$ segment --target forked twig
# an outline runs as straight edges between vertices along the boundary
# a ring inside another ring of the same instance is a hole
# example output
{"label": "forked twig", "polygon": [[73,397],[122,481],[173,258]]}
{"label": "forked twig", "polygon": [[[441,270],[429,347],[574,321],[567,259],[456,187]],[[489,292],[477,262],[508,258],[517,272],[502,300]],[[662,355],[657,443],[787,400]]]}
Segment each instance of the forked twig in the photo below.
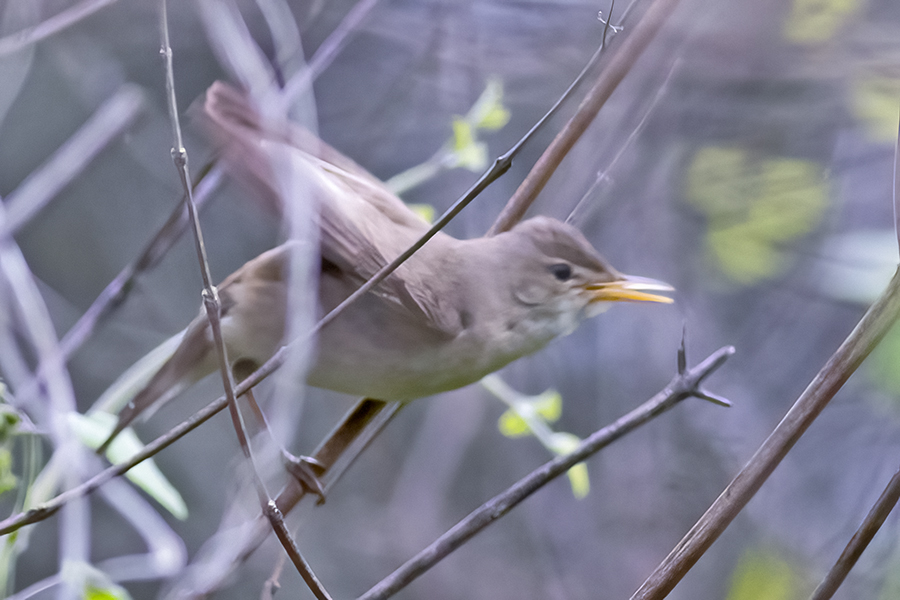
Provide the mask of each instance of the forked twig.
{"label": "forked twig", "polygon": [[[225,407],[227,403],[225,397],[221,397],[148,444],[128,461],[112,466],[80,485],[35,508],[0,521],[0,535],[13,531],[22,526],[48,518],[70,499],[89,493],[110,479],[119,476],[193,430]],[[105,291],[95,312],[85,325],[85,329],[67,348],[73,348],[84,339],[97,321],[130,287],[136,274],[158,258],[164,246],[168,246],[178,234],[173,232],[184,223],[183,210],[179,209],[170,219],[167,230],[156,238],[157,244],[151,244],[134,267],[123,271]],[[344,429],[338,428],[339,437],[328,436],[321,449],[336,461],[352,442],[358,433],[348,421],[356,414],[368,414],[373,419],[385,406],[378,400],[363,399],[345,418]],[[439,223],[444,223],[457,213],[494,179],[507,170],[515,153],[537,130],[533,128],[511,150],[496,160],[494,166],[477,181],[468,192],[447,211]],[[281,348],[264,364],[235,387],[235,396],[239,397],[266,378],[283,363],[293,344],[304,343],[304,338]],[[296,503],[301,495],[290,487],[278,497],[281,511],[287,512],[286,504]],[[424,244],[438,229],[428,232],[419,245]],[[389,404],[388,418],[394,415],[395,405]],[[397,266],[392,263],[380,271],[386,278],[388,268]],[[219,175],[218,169],[212,169],[211,174]],[[315,458],[326,463],[317,454]],[[353,429],[354,434],[344,435]],[[597,58],[596,53],[591,61]]]}
{"label": "forked twig", "polygon": [[519,221],[544,187],[561,162],[594,119],[599,111],[674,9],[679,0],[653,0],[643,16],[628,34],[581,103],[576,112],[545,151],[508,202],[487,234],[491,235],[510,229]]}
{"label": "forked twig", "polygon": [[[234,377],[221,329],[221,306],[216,288],[213,284],[196,206],[193,201],[188,164],[188,154],[183,145],[174,84],[174,73],[167,21],[167,0],[160,0],[160,23],[163,56],[165,60],[166,88],[170,119],[172,124],[174,145],[172,155],[181,180],[203,281],[203,300],[217,354],[224,389],[234,429],[244,456],[250,464],[255,486],[262,511],[298,572],[318,600],[332,600],[300,552],[284,522],[282,513],[270,497],[259,474],[242,415],[236,401]],[[247,395],[252,401],[252,393]]]}
{"label": "forked twig", "polygon": [[900,314],[900,271],[898,269],[887,288],[865,314],[850,334],[822,368],[791,408],[750,460],[679,543],[633,595],[632,600],[660,599],[668,594],[755,494],[784,457],[850,376],[880,341]]}
{"label": "forked twig", "polygon": [[[687,370],[681,369],[667,386],[653,397],[611,424],[599,430],[581,442],[573,452],[558,457],[546,463],[468,515],[434,542],[360,597],[359,600],[381,600],[394,594],[490,524],[503,516],[519,503],[552,480],[621,437],[666,411],[687,397],[694,396],[706,399],[711,395],[700,388],[702,381],[721,366],[735,352],[731,346],[719,349],[694,368]],[[683,362],[683,345],[679,360],[679,367]]]}

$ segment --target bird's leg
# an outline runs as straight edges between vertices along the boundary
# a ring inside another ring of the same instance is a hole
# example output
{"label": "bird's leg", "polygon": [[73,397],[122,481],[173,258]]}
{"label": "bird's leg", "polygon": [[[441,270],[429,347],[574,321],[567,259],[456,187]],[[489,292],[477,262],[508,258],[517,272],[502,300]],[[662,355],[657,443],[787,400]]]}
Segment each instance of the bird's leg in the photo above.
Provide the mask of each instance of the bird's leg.
{"label": "bird's leg", "polygon": [[313,457],[301,455],[299,456],[294,455],[283,449],[282,453],[285,466],[288,472],[297,482],[303,489],[318,496],[317,504],[324,504],[326,498],[324,487],[321,482],[320,478],[326,471],[326,467],[319,461]]}
{"label": "bird's leg", "polygon": [[[300,455],[296,456],[282,448],[282,454],[286,469],[304,490],[319,497],[317,504],[323,504],[325,500],[325,491],[320,479],[327,469],[321,462],[312,457]],[[251,388],[245,395],[247,401],[261,428],[268,432],[269,428],[264,415],[256,400]],[[236,380],[240,381],[259,367],[254,361],[242,360],[235,363],[233,370]]]}

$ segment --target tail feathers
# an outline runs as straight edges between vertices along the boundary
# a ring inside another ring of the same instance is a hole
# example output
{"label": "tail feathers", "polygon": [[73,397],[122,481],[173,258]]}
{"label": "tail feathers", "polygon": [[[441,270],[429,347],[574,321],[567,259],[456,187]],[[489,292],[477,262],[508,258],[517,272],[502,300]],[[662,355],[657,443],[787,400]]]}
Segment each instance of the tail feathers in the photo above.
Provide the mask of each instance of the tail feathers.
{"label": "tail feathers", "polygon": [[179,346],[171,357],[150,380],[120,412],[117,423],[111,434],[97,450],[97,454],[103,454],[118,434],[131,424],[136,418],[150,409],[157,409],[197,381],[209,374],[215,369],[215,361],[211,359],[211,344],[207,339],[206,333],[207,325],[203,317],[190,325]]}
{"label": "tail feathers", "polygon": [[97,454],[103,454],[115,438],[139,416],[149,410],[151,413],[175,397],[196,381],[200,377],[193,377],[191,373],[176,373],[171,359],[151,380],[119,414],[115,428],[104,442],[97,450]]}

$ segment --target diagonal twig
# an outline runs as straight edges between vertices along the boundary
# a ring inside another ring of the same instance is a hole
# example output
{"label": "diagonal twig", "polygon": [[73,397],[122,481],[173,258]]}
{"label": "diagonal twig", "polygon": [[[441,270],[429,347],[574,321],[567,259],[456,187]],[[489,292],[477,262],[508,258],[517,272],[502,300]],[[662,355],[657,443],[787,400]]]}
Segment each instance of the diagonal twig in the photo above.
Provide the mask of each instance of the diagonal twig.
{"label": "diagonal twig", "polygon": [[[811,596],[811,600],[826,600],[831,598],[845,578],[895,505],[900,497],[900,470],[892,478],[830,571]],[[898,238],[898,247],[900,247],[900,191],[900,130],[895,145],[894,175],[892,193],[892,200],[895,222],[895,234]]]}
{"label": "diagonal twig", "polygon": [[38,24],[0,38],[0,57],[13,53],[49,37],[75,24],[103,8],[116,2],[118,0],[84,0],[83,2],[73,5]]}
{"label": "diagonal twig", "polygon": [[394,594],[490,524],[503,516],[519,503],[550,481],[636,428],[668,410],[687,397],[697,396],[705,399],[709,395],[699,387],[702,381],[721,366],[734,352],[734,348],[729,346],[717,350],[693,369],[679,371],[669,384],[652,398],[609,425],[599,430],[581,442],[573,452],[558,457],[546,463],[471,513],[426,548],[364,594],[357,600],[381,600]]}
{"label": "diagonal twig", "polygon": [[628,34],[579,106],[576,112],[545,151],[506,205],[489,231],[488,235],[508,230],[519,221],[544,187],[564,157],[568,153],[596,116],[599,111],[674,9],[679,0],[654,0],[643,16]]}
{"label": "diagonal twig", "polygon": [[885,290],[819,372],[747,464],[730,483],[705,513],[633,595],[632,600],[660,599],[666,596],[718,537],[755,494],[780,462],[850,376],[880,341],[900,314],[900,270],[898,270]]}
{"label": "diagonal twig", "polygon": [[849,572],[855,565],[862,553],[871,541],[897,503],[900,498],[900,469],[893,476],[855,533],[830,571],[811,596],[809,600],[830,600]]}

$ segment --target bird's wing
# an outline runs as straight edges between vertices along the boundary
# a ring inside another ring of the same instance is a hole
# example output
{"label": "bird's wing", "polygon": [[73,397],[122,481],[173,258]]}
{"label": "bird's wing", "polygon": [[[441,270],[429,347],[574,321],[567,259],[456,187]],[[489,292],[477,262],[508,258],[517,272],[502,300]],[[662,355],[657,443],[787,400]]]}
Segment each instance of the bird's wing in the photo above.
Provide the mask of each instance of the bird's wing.
{"label": "bird's wing", "polygon": [[[269,124],[263,121],[244,93],[218,81],[208,90],[204,110],[212,135],[221,145],[226,159],[245,186],[280,206],[285,200],[279,188],[276,167],[289,170],[288,177],[294,177],[315,196],[319,206],[320,250],[325,268],[336,268],[357,286],[372,277],[378,270],[405,250],[428,230],[429,225],[411,210],[380,181],[354,162],[303,128],[287,122]],[[378,287],[378,294],[407,313],[406,317],[447,335],[456,335],[460,329],[459,319],[441,309],[443,302],[434,281],[423,280],[422,270],[413,268],[411,263],[400,267]],[[446,234],[439,233],[429,244],[452,243]]]}

